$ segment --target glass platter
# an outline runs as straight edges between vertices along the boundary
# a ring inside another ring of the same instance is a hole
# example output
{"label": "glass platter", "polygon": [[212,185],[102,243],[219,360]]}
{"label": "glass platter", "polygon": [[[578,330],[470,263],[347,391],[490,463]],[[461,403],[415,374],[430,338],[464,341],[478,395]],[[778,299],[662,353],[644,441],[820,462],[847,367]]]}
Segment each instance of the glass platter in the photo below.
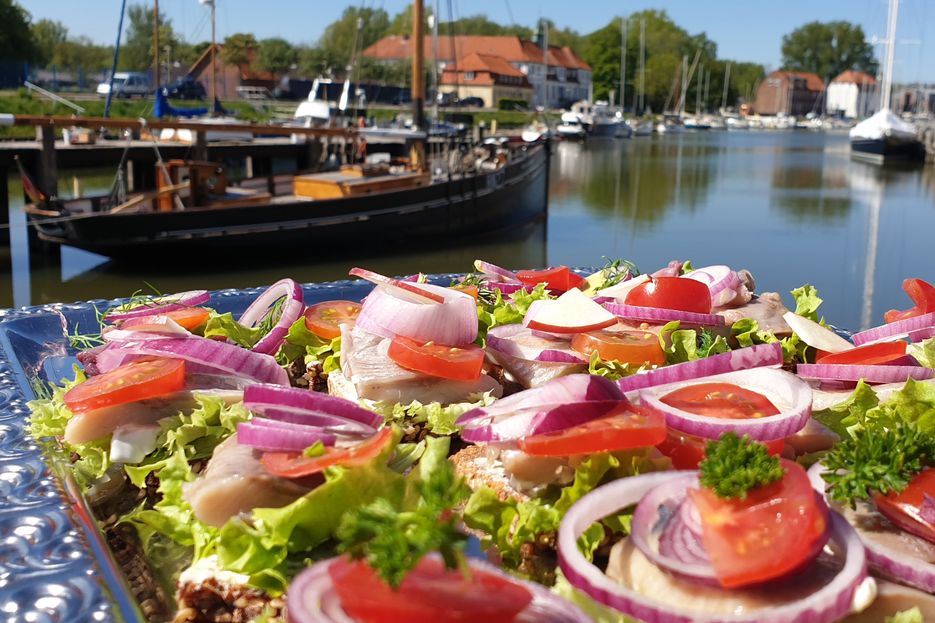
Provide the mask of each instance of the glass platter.
{"label": "glass platter", "polygon": [[[28,401],[36,398],[46,385],[71,376],[75,353],[66,337],[80,327],[83,331],[95,325],[95,308],[104,310],[122,300],[97,300],[72,304],[56,304],[12,310],[0,310],[0,619],[7,623],[40,623],[46,621],[115,621],[142,622],[146,621],[70,473],[68,457],[53,443],[37,443],[27,434]],[[372,286],[362,280],[303,285],[306,304],[332,299],[360,300]],[[264,288],[214,291],[209,306],[221,312],[241,313]],[[433,275],[429,281],[447,286],[454,275]]]}

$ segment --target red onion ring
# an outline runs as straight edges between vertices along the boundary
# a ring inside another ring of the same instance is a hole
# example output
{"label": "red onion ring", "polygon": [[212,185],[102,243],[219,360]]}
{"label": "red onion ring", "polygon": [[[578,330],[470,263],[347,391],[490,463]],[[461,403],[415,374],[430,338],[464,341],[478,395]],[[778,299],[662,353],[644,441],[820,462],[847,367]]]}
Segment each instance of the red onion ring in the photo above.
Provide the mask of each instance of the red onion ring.
{"label": "red onion ring", "polygon": [[420,342],[431,342],[453,346],[468,344],[476,340],[478,325],[476,303],[471,296],[458,291],[429,284],[419,284],[424,288],[445,297],[445,303],[422,303],[396,296],[389,288],[377,285],[364,301],[355,325],[369,332],[386,337],[404,336]]}
{"label": "red onion ring", "polygon": [[761,367],[782,365],[783,361],[782,347],[778,342],[751,346],[715,355],[705,358],[644,371],[618,380],[617,384],[624,393],[660,385],[680,382],[708,376]]}
{"label": "red onion ring", "polygon": [[827,364],[798,364],[796,371],[800,377],[819,380],[850,381],[855,381],[863,380],[869,383],[888,383],[903,382],[910,378],[917,380],[926,380],[935,377],[935,370],[919,366],[887,365]]}
{"label": "red onion ring", "polygon": [[[293,623],[357,623],[343,611],[328,568],[338,559],[332,558],[317,563],[301,572],[289,586],[286,597],[289,620]],[[471,568],[498,576],[525,587],[532,595],[532,600],[515,619],[515,623],[592,623],[592,619],[577,607],[539,584],[519,579],[488,563],[474,558],[469,558],[467,562]],[[438,554],[429,554],[437,558]]]}
{"label": "red onion ring", "polygon": [[319,441],[328,446],[333,446],[338,438],[333,434],[308,426],[278,422],[261,418],[255,418],[247,422],[237,423],[237,437],[238,443],[251,446],[259,450],[275,452],[300,452]]}
{"label": "red onion ring", "polygon": [[275,354],[282,345],[289,329],[302,314],[304,310],[304,295],[300,285],[293,280],[287,278],[276,282],[265,291],[251,304],[237,322],[248,327],[254,327],[267,315],[278,300],[285,298],[280,317],[274,327],[262,338],[255,345],[252,350],[259,353],[268,354]]}
{"label": "red onion ring", "polygon": [[534,290],[534,286],[530,286],[526,284],[519,283],[495,282],[488,282],[487,286],[491,289],[495,289],[500,291],[502,295],[510,295],[521,290],[528,292],[532,292]]}
{"label": "red onion ring", "polygon": [[864,345],[869,342],[876,341],[886,338],[899,336],[935,326],[935,312],[934,312],[878,326],[852,335],[852,340],[856,346]]}
{"label": "red onion ring", "polygon": [[573,505],[562,520],[558,535],[559,566],[570,583],[597,601],[647,623],[833,623],[850,613],[855,592],[866,578],[866,561],[863,545],[852,527],[837,513],[831,512],[831,538],[845,556],[844,566],[831,581],[804,599],[782,606],[765,608],[739,615],[705,615],[665,602],[665,596],[648,597],[616,582],[584,558],[577,546],[577,540],[594,522],[638,502],[647,492],[671,479],[683,477],[686,472],[661,472],[620,479],[597,488]]}
{"label": "red onion ring", "polygon": [[708,286],[712,302],[712,306],[717,307],[725,305],[734,299],[742,284],[737,273],[725,265],[714,265],[693,270],[681,276],[698,281]]}
{"label": "red onion ring", "polygon": [[552,337],[544,337],[543,333],[530,330],[520,324],[497,325],[490,329],[486,337],[486,342],[488,347],[512,357],[529,361],[538,361],[554,363],[586,364],[588,360],[570,348],[570,340]]}
{"label": "red onion ring", "polygon": [[477,271],[486,275],[496,277],[500,282],[504,279],[514,282],[519,282],[517,274],[494,264],[479,259],[474,261],[474,266]]}
{"label": "red onion ring", "polygon": [[745,434],[755,441],[771,441],[788,437],[803,429],[811,416],[812,390],[803,380],[790,373],[781,370],[764,368],[754,368],[690,381],[677,386],[684,387],[705,382],[722,382],[731,383],[766,395],[780,411],[780,414],[753,419],[724,419],[694,414],[668,405],[660,400],[661,395],[674,390],[674,386],[658,387],[640,391],[640,402],[643,407],[664,415],[668,428],[707,439],[718,439],[724,433],[731,431],[741,435]]}
{"label": "red onion ring", "polygon": [[209,292],[205,290],[195,290],[158,297],[125,311],[110,311],[105,314],[104,319],[113,322],[135,318],[201,305],[208,302],[210,298]]}
{"label": "red onion ring", "polygon": [[380,415],[361,407],[352,401],[320,392],[280,385],[256,384],[244,388],[244,406],[251,411],[271,418],[297,424],[315,424],[319,422],[334,426],[351,423],[351,428],[360,428],[362,432],[375,432],[384,422]]}
{"label": "red onion ring", "polygon": [[686,326],[720,326],[725,324],[724,318],[716,314],[706,314],[659,308],[644,307],[608,302],[601,305],[616,316],[629,320],[636,320],[658,324],[662,324],[678,320]]}

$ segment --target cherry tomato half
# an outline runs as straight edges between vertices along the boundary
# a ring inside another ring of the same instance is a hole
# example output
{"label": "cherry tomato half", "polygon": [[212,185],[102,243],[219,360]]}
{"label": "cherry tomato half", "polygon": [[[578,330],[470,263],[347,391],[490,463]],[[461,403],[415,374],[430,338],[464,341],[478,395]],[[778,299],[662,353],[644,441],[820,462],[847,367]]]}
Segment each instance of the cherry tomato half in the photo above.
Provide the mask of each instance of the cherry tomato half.
{"label": "cherry tomato half", "polygon": [[340,336],[340,323],[353,323],[361,311],[361,304],[352,301],[336,300],[314,304],[308,307],[304,313],[306,328],[320,338],[330,340]]}
{"label": "cherry tomato half", "polygon": [[485,351],[477,345],[471,344],[458,347],[438,344],[430,342],[423,344],[409,338],[399,336],[392,341],[388,350],[388,356],[399,365],[406,369],[445,379],[468,381],[476,379],[480,376],[485,358]]}
{"label": "cherry tomato half", "polygon": [[885,322],[890,323],[930,313],[935,311],[935,288],[927,282],[920,279],[912,278],[904,280],[903,285],[904,290],[915,304],[915,306],[906,310],[889,310],[884,315]]}
{"label": "cherry tomato half", "polygon": [[827,354],[816,357],[816,363],[825,364],[877,365],[884,365],[903,358],[906,354],[907,343],[900,341],[884,342],[863,346],[833,354]]}
{"label": "cherry tomato half", "polygon": [[533,286],[544,283],[549,290],[560,292],[564,292],[577,287],[585,281],[582,277],[574,273],[566,266],[563,265],[558,267],[540,270],[522,270],[517,273],[517,277],[522,283]]}
{"label": "cherry tomato half", "polygon": [[827,524],[829,519],[826,506],[812,488],[805,469],[791,461],[780,459],[786,473],[782,480],[749,491],[745,499],[721,499],[712,491],[702,488],[689,490],[690,499],[695,503],[701,517],[703,541],[720,584],[726,588],[736,588],[756,584],[785,575],[802,567],[813,559],[828,538]]}
{"label": "cherry tomato half", "polygon": [[325,454],[315,457],[305,457],[303,453],[291,452],[265,452],[261,458],[262,465],[271,474],[285,478],[299,478],[322,472],[325,468],[335,465],[350,467],[365,465],[378,456],[387,446],[393,438],[393,431],[389,428],[384,428],[374,436],[358,445],[350,448],[327,448]]}
{"label": "cherry tomato half", "polygon": [[705,314],[710,314],[712,307],[712,303],[709,289],[706,285],[696,280],[680,277],[654,277],[649,281],[641,284],[628,292],[625,300],[626,304],[635,306],[659,308]]}
{"label": "cherry tomato half", "polygon": [[480,621],[486,623],[511,623],[532,599],[532,594],[525,587],[497,575],[472,567],[469,576],[455,570],[446,570],[441,560],[424,557],[401,583],[398,590],[394,590],[379,577],[365,561],[350,561],[345,557],[330,564],[329,573],[341,603],[342,610],[353,620],[359,623],[427,623]]}
{"label": "cherry tomato half", "polygon": [[659,342],[658,336],[650,332],[635,330],[616,331],[612,330],[602,330],[592,332],[575,334],[571,342],[571,348],[588,357],[595,351],[603,360],[614,360],[635,365],[663,365],[666,361],[665,354]]}
{"label": "cherry tomato half", "polygon": [[926,496],[935,497],[935,469],[926,469],[915,476],[901,493],[892,492],[886,495],[873,495],[873,500],[878,510],[886,517],[902,529],[935,543],[935,525],[924,518],[921,509]]}
{"label": "cherry tomato half", "polygon": [[[706,446],[711,440],[669,429],[666,438],[656,446],[661,453],[670,458],[675,469],[697,469],[700,463],[705,457]],[[781,439],[764,443],[769,454],[775,456],[780,456],[784,448],[784,440]]]}
{"label": "cherry tomato half", "polygon": [[536,456],[566,456],[623,450],[653,446],[663,441],[666,434],[665,420],[662,414],[644,411],[632,405],[626,404],[613,414],[555,433],[540,434],[524,438],[519,441],[519,448],[525,453]]}
{"label": "cherry tomato half", "polygon": [[701,416],[728,419],[742,419],[759,418],[778,414],[780,412],[766,396],[730,383],[700,383],[683,387],[660,397],[660,401],[670,406]]}
{"label": "cherry tomato half", "polygon": [[91,378],[71,388],[64,396],[64,402],[73,413],[85,412],[101,408],[119,405],[162,396],[181,390],[185,382],[185,365],[183,360],[169,359],[151,359],[132,362]]}

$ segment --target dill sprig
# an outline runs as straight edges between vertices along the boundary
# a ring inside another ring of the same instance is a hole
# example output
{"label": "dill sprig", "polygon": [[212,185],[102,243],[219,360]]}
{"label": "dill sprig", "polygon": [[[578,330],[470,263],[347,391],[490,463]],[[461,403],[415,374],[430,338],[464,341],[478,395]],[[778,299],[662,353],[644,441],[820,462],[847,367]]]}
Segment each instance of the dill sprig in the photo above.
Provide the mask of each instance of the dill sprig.
{"label": "dill sprig", "polygon": [[416,486],[422,498],[414,510],[401,510],[387,499],[381,498],[345,514],[336,534],[339,541],[338,552],[349,554],[353,559],[365,559],[378,575],[392,587],[397,588],[408,572],[412,570],[423,556],[432,551],[439,551],[448,569],[466,569],[464,554],[467,538],[457,527],[457,518],[451,511],[465,499],[470,492],[463,480],[457,477],[451,464],[446,461]]}
{"label": "dill sprig", "polygon": [[613,286],[629,278],[639,276],[640,273],[635,263],[629,260],[617,259],[612,259],[602,256],[606,263],[599,269],[603,273],[604,281],[600,287],[603,289]]}
{"label": "dill sprig", "polygon": [[833,501],[854,506],[857,500],[869,500],[874,493],[884,494],[903,491],[915,475],[927,467],[935,466],[935,439],[923,432],[913,423],[893,418],[885,425],[867,426],[853,430],[850,437],[837,444],[823,459],[826,470],[822,477],[829,483],[828,492]]}
{"label": "dill sprig", "polygon": [[700,483],[723,499],[745,499],[749,491],[782,479],[785,472],[777,457],[771,456],[763,444],[752,441],[745,435],[741,438],[732,432],[727,432],[717,441],[710,441],[706,447],[706,457],[699,465]]}

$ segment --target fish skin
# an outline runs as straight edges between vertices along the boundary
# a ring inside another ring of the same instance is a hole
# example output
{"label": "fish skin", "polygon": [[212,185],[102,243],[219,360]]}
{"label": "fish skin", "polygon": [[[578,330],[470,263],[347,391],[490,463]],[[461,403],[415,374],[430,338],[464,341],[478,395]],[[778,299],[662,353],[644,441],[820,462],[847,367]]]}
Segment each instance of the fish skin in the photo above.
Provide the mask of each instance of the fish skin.
{"label": "fish skin", "polygon": [[64,437],[65,441],[72,444],[86,443],[107,437],[120,425],[145,425],[156,424],[160,419],[174,415],[180,411],[190,411],[198,406],[191,392],[185,391],[168,396],[96,409],[91,411],[74,414],[67,422]]}
{"label": "fish skin", "polygon": [[239,444],[236,433],[216,447],[205,471],[194,482],[183,484],[183,498],[190,503],[196,518],[211,526],[220,527],[230,519],[242,513],[247,513],[256,508],[277,508],[285,506],[307,493],[311,488],[302,483],[272,475],[265,470],[260,461],[263,453],[250,446]]}

